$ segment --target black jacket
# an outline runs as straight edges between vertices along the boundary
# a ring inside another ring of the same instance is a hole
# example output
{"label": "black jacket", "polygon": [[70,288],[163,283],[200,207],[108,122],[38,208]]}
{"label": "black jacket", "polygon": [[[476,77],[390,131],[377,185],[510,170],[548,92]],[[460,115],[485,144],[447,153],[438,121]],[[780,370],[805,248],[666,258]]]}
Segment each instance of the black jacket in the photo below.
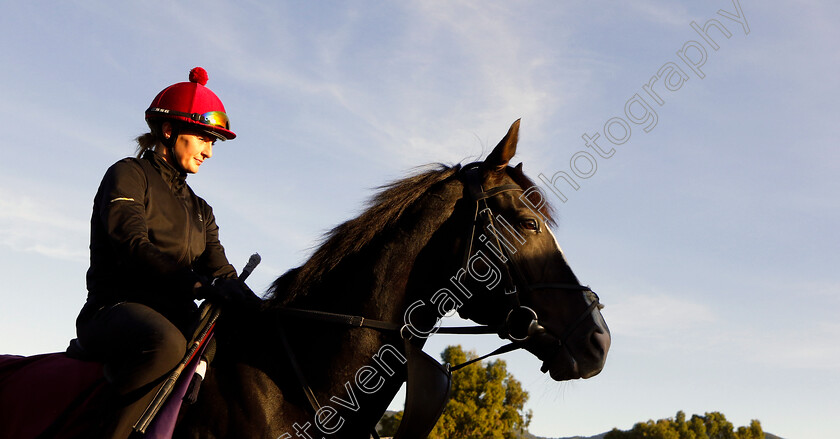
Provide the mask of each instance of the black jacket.
{"label": "black jacket", "polygon": [[148,150],[141,158],[126,158],[111,166],[105,174],[95,197],[91,222],[90,267],[87,273],[88,302],[98,306],[127,301],[145,304],[157,310],[178,324],[183,322],[189,312],[195,308],[193,293],[193,284],[202,279],[219,277],[230,278],[236,277],[235,270],[228,261],[218,237],[218,229],[211,207],[186,184],[186,176],[164,161],[160,155]]}

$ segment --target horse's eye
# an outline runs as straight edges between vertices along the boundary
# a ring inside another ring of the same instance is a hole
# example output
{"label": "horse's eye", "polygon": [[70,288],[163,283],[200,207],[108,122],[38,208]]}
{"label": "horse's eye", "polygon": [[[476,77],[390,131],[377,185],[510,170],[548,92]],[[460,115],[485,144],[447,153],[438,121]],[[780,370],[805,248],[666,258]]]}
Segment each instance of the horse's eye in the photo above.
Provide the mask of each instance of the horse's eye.
{"label": "horse's eye", "polygon": [[539,223],[534,219],[527,219],[522,221],[521,220],[521,225],[525,230],[529,230],[539,232],[540,230]]}

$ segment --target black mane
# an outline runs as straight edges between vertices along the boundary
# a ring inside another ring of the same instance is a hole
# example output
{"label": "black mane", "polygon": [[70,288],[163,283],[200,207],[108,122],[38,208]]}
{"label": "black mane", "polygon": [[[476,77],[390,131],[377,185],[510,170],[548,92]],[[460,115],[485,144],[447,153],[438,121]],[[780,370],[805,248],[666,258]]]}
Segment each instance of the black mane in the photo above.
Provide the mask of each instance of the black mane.
{"label": "black mane", "polygon": [[269,290],[271,301],[280,301],[279,305],[285,305],[298,296],[305,295],[309,286],[320,281],[324,274],[336,267],[342,259],[361,250],[375,237],[387,227],[396,223],[407,209],[434,185],[451,177],[461,169],[460,165],[450,166],[439,164],[430,169],[380,187],[381,191],[368,202],[368,208],[359,216],[337,226],[325,234],[319,247],[304,265],[290,270],[272,284]]}
{"label": "black mane", "polygon": [[[274,281],[269,289],[269,303],[279,306],[286,305],[294,299],[305,295],[311,286],[320,282],[324,275],[338,265],[344,258],[361,250],[386,228],[397,223],[406,211],[411,206],[434,185],[450,178],[461,170],[461,165],[449,166],[438,164],[429,169],[380,187],[381,191],[368,202],[368,207],[360,216],[340,224],[324,235],[320,245],[310,258],[301,266],[290,270]],[[515,168],[508,168],[508,175],[520,186],[525,189],[535,186],[534,182],[524,175],[519,165]],[[551,207],[547,203],[539,210],[549,221],[553,222]],[[539,203],[539,195],[531,194],[528,199],[535,205]]]}

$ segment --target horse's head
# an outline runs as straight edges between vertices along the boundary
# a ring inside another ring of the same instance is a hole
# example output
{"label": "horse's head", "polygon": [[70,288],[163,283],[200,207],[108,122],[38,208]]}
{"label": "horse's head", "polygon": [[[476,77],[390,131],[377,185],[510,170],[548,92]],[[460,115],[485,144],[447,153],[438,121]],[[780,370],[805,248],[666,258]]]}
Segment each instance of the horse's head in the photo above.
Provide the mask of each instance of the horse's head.
{"label": "horse's head", "polygon": [[460,173],[465,187],[465,208],[472,231],[464,246],[464,270],[456,278],[457,282],[472,297],[459,308],[461,316],[481,323],[501,328],[501,335],[519,344],[543,361],[543,369],[556,381],[591,377],[602,371],[610,344],[610,332],[600,312],[602,306],[594,292],[578,282],[549,226],[552,220],[544,199],[536,187],[522,172],[521,164],[515,167],[507,166],[516,151],[519,124],[518,120],[511,127],[507,135],[484,161],[465,166]]}

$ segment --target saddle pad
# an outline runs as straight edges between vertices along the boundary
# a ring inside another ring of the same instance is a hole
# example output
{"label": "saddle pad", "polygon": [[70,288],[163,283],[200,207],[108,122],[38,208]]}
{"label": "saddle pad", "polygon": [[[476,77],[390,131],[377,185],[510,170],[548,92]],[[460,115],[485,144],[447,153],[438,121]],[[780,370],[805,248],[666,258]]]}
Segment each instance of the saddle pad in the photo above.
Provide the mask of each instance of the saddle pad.
{"label": "saddle pad", "polygon": [[145,435],[145,439],[171,439],[173,434],[183,400],[185,396],[196,371],[198,364],[201,360],[201,357],[213,335],[211,333],[202,344],[200,348],[190,361],[182,373],[177,382],[175,387],[159,413],[155,417]]}
{"label": "saddle pad", "polygon": [[[90,421],[90,416],[80,416],[91,403],[95,396],[105,385],[100,364],[73,359],[62,353],[54,353],[26,357],[9,355],[0,356],[0,432],[0,438],[28,439],[35,438],[55,422],[66,423],[60,434],[52,437],[59,438],[77,437],[87,427],[85,420]],[[68,408],[73,409],[65,414]]]}

